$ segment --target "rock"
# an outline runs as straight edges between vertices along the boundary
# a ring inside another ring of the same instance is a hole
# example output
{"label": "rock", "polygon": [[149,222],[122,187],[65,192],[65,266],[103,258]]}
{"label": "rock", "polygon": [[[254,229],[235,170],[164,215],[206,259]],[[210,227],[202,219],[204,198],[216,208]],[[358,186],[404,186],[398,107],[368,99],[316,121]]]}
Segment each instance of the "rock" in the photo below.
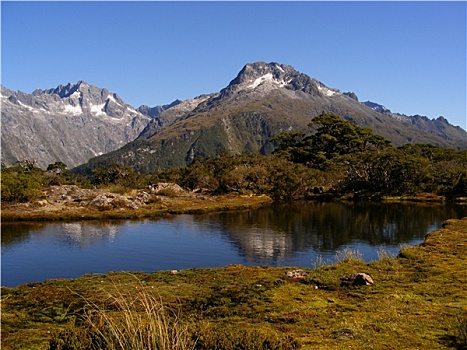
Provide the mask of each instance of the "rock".
{"label": "rock", "polygon": [[356,94],[353,92],[344,92],[343,94],[349,97],[358,102],[358,98]]}
{"label": "rock", "polygon": [[127,203],[127,207],[131,209],[135,210],[139,208],[138,204],[137,204],[134,202],[130,202],[128,205]]}
{"label": "rock", "polygon": [[374,282],[371,276],[365,273],[353,273],[355,274],[350,274],[342,277],[340,278],[341,282],[341,285],[370,285],[374,284]]}
{"label": "rock", "polygon": [[110,206],[113,200],[114,200],[114,196],[107,194],[102,194],[97,196],[88,204],[91,206],[101,207],[105,207]]}
{"label": "rock", "polygon": [[308,274],[306,271],[302,270],[291,270],[293,271],[289,271],[286,273],[289,278],[297,279],[301,280],[305,278]]}
{"label": "rock", "polygon": [[149,185],[148,188],[151,194],[168,194],[168,193],[177,195],[184,194],[185,192],[186,191],[177,184],[173,183],[158,183],[153,185]]}

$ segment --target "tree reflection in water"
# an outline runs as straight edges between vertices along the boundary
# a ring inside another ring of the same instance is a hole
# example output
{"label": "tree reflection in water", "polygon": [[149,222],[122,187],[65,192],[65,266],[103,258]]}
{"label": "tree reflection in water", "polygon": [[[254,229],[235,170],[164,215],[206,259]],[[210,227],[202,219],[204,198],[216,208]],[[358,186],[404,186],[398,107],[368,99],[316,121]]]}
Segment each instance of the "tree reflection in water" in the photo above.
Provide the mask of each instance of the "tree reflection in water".
{"label": "tree reflection in water", "polygon": [[401,243],[415,244],[423,240],[426,233],[440,227],[445,219],[467,217],[467,206],[441,205],[297,202],[291,202],[252,210],[194,215],[181,215],[153,220],[125,221],[95,221],[40,223],[2,223],[2,284],[9,286],[48,278],[75,277],[88,273],[126,270],[150,272],[158,270],[221,266],[230,264],[263,265],[292,265],[312,267],[313,260],[320,255],[331,261],[336,251],[346,248],[360,251],[366,261],[374,259],[381,247],[390,252],[397,253]]}
{"label": "tree reflection in water", "polygon": [[467,206],[396,203],[350,203],[292,202],[258,209],[233,213],[219,213],[195,218],[200,221],[211,220],[219,222],[223,230],[245,257],[258,261],[279,261],[296,253],[306,251],[311,248],[317,252],[336,252],[340,247],[362,243],[376,247],[384,246],[398,247],[403,243],[423,240],[426,233],[440,227],[443,221],[450,218],[460,218],[467,215]]}

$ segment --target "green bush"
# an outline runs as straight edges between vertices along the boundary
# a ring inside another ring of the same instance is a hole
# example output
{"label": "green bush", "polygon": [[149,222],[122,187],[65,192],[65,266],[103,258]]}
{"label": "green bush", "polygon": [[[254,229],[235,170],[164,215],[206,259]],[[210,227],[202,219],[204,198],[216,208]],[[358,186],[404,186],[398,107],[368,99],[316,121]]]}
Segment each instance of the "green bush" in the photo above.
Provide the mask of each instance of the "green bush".
{"label": "green bush", "polygon": [[45,197],[41,190],[42,186],[40,177],[26,173],[19,173],[2,170],[1,183],[1,200],[7,202],[28,202],[37,200]]}

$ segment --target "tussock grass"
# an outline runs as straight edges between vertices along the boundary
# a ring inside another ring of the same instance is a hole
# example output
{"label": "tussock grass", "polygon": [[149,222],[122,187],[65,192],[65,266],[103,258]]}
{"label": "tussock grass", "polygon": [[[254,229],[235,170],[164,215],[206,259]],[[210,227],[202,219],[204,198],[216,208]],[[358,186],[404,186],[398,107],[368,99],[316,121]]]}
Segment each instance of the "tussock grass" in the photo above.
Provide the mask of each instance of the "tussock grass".
{"label": "tussock grass", "polygon": [[357,250],[353,250],[347,247],[337,251],[335,255],[335,259],[337,263],[347,262],[352,261],[363,261],[363,254],[361,253]]}
{"label": "tussock grass", "polygon": [[53,338],[50,343],[50,349],[65,349],[74,348],[138,350],[181,350],[194,349],[194,343],[186,325],[182,320],[180,309],[172,309],[165,305],[161,297],[152,289],[145,286],[135,276],[136,284],[134,291],[121,291],[115,283],[113,290],[107,291],[105,303],[98,303],[86,298],[84,310],[82,317],[84,324],[78,331],[69,330],[65,333],[60,333]]}

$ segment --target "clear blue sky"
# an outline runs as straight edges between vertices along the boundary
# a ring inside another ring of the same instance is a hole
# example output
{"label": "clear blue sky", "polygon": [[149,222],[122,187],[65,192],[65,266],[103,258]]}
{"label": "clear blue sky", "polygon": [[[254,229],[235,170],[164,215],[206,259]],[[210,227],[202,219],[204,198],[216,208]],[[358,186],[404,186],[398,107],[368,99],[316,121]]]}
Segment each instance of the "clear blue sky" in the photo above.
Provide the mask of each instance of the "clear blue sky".
{"label": "clear blue sky", "polygon": [[1,83],[7,88],[29,93],[38,88],[46,89],[81,80],[110,90],[135,107],[145,104],[151,106],[166,104],[176,99],[187,99],[206,93],[216,92],[228,85],[246,63],[258,61],[275,62],[287,64],[333,88],[355,92],[361,101],[370,100],[384,105],[393,111],[410,115],[419,114],[434,118],[443,115],[453,124],[466,128],[466,2],[152,2],[15,2],[1,1]]}

